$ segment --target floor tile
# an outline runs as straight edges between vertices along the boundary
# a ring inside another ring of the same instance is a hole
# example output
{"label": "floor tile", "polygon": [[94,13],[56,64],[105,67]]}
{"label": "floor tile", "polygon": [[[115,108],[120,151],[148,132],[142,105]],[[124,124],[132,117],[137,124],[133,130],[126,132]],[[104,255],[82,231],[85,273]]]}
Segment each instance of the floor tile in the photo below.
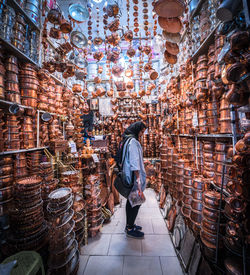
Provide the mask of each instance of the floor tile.
{"label": "floor tile", "polygon": [[139,218],[162,218],[162,216],[160,212],[159,208],[142,208],[139,210],[138,217]]}
{"label": "floor tile", "polygon": [[133,256],[133,255],[137,256],[141,256],[141,240],[134,239],[126,237],[126,235],[124,234],[113,234],[111,239],[108,255],[124,255]]}
{"label": "floor tile", "polygon": [[137,219],[136,219],[135,223],[138,225],[142,226],[142,231],[146,234],[152,234],[154,233],[152,223],[151,218],[139,218]]}
{"label": "floor tile", "polygon": [[119,219],[121,220],[126,218],[126,215],[125,208],[123,208],[117,207],[115,210],[113,217],[113,219]]}
{"label": "floor tile", "polygon": [[153,228],[153,233],[158,234],[169,234],[169,232],[166,225],[165,221],[162,219],[164,218],[154,219],[155,218],[151,219]]}
{"label": "floor tile", "polygon": [[176,256],[175,251],[174,249],[171,241],[169,235],[146,235],[144,239],[142,241],[142,256]]}
{"label": "floor tile", "polygon": [[163,275],[170,275],[168,274],[175,275],[180,275],[184,274],[180,265],[178,258],[176,256],[174,257],[160,257],[161,264],[163,273]]}
{"label": "floor tile", "polygon": [[99,234],[95,237],[91,238],[88,239],[88,245],[84,246],[82,246],[81,250],[81,254],[84,255],[106,255],[108,254],[108,250],[111,238],[111,235],[109,234]]}
{"label": "floor tile", "polygon": [[129,256],[125,256],[124,259],[123,275],[132,275],[130,274],[137,275],[161,275],[162,273],[159,257],[145,257]]}
{"label": "floor tile", "polygon": [[84,273],[84,271],[86,267],[89,257],[90,256],[84,256],[80,255],[80,259],[79,268],[77,274],[78,275],[83,275]]}
{"label": "floor tile", "polygon": [[122,275],[123,265],[123,261],[124,261],[123,257],[117,256],[90,256],[85,270],[84,275]]}

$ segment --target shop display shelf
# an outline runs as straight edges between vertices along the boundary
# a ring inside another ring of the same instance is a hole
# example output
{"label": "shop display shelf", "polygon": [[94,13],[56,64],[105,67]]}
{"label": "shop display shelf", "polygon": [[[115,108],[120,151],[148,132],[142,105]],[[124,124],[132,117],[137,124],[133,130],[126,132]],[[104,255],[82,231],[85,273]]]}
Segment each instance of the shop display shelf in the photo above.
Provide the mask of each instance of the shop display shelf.
{"label": "shop display shelf", "polygon": [[14,8],[14,10],[20,13],[24,16],[26,21],[27,21],[30,26],[31,26],[36,30],[40,32],[40,30],[41,30],[39,26],[33,21],[32,20],[21,6],[14,0],[7,0],[7,2],[10,6]]}
{"label": "shop display shelf", "polygon": [[10,151],[0,152],[0,156],[11,154],[15,154],[22,153],[31,152],[35,151],[42,150],[49,148],[50,147],[45,146],[47,147],[37,147],[29,149],[23,149]]}
{"label": "shop display shelf", "polygon": [[197,137],[200,138],[232,138],[233,136],[233,134],[197,134]]}
{"label": "shop display shelf", "polygon": [[4,39],[0,36],[0,40],[3,44],[3,46],[11,52],[21,60],[27,63],[29,63],[33,64],[36,68],[40,68],[40,65],[33,60],[22,52],[9,42]]}
{"label": "shop display shelf", "polygon": [[17,103],[4,100],[1,100],[0,98],[0,105],[1,107],[1,103],[12,105],[12,104],[16,104],[20,107],[26,109],[34,109],[32,107],[23,105]]}
{"label": "shop display shelf", "polygon": [[192,59],[195,64],[197,60],[200,55],[205,54],[208,50],[209,46],[214,42],[215,34],[216,31],[220,24],[219,22],[212,30],[210,33],[200,46],[192,56]]}

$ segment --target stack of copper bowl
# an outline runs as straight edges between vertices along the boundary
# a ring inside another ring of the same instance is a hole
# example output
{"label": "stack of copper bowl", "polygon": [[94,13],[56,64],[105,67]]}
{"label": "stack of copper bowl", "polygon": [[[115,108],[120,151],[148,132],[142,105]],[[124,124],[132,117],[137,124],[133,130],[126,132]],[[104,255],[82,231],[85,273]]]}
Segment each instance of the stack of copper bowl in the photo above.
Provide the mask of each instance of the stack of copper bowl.
{"label": "stack of copper bowl", "polygon": [[47,205],[49,201],[48,197],[50,193],[56,189],[58,185],[59,180],[54,178],[54,173],[53,171],[51,162],[41,162],[40,165],[40,171],[39,173],[42,179],[42,197],[43,201],[44,213],[46,213]]}
{"label": "stack of copper bowl", "polygon": [[185,163],[184,159],[178,159],[176,170],[176,186],[178,193],[178,202],[180,203],[182,201],[183,193],[183,187],[184,175],[184,171]]}
{"label": "stack of copper bowl", "polygon": [[37,91],[39,87],[39,83],[37,77],[37,73],[34,66],[31,64],[27,63],[22,65],[22,68],[19,77],[21,90],[22,100],[22,104],[28,106],[35,108],[37,107]]}
{"label": "stack of copper bowl", "polygon": [[[215,56],[219,56],[220,52],[224,45],[224,41],[225,37],[224,35],[216,35],[215,42]],[[214,76],[217,81],[221,76],[221,73],[222,69],[220,64],[216,61],[215,64],[215,74]]]}
{"label": "stack of copper bowl", "polygon": [[3,61],[3,51],[1,43],[0,46],[0,99],[4,100],[5,98],[5,71],[6,73],[5,68]]}
{"label": "stack of copper bowl", "polygon": [[35,151],[33,152],[27,153],[27,163],[29,171],[30,174],[34,175],[40,172],[40,165],[41,155],[42,155],[41,151]]}
{"label": "stack of copper bowl", "polygon": [[173,182],[172,186],[173,188],[173,192],[172,194],[175,200],[177,200],[178,196],[178,190],[176,188],[177,173],[178,157],[178,153],[173,153],[172,158],[172,178]]}
{"label": "stack of copper bowl", "polygon": [[214,165],[215,167],[214,160],[214,142],[212,141],[204,141],[203,144],[203,149],[204,165],[203,176],[206,178],[211,178],[211,180],[214,176]]}
{"label": "stack of copper bowl", "polygon": [[39,81],[40,85],[40,88],[38,92],[38,106],[39,110],[48,111],[48,84],[43,82],[44,81]]}
{"label": "stack of copper bowl", "polygon": [[197,62],[196,72],[195,83],[195,90],[197,102],[201,102],[205,100],[206,95],[207,91],[206,80],[207,82],[207,74],[208,66],[207,64],[208,60],[206,55],[200,55]]}
{"label": "stack of copper bowl", "polygon": [[20,133],[20,127],[21,129],[20,122],[17,116],[13,115],[6,115],[6,118],[5,129],[3,130],[4,134],[4,141],[5,139],[4,149],[8,151],[14,150],[18,150],[21,148]]}
{"label": "stack of copper bowl", "polygon": [[75,274],[78,268],[79,262],[79,256],[78,245],[75,236],[74,228],[75,224],[73,217],[74,217],[74,211],[72,208],[73,203],[72,196],[72,190],[69,188],[60,188],[53,191],[49,194],[49,202],[47,208],[49,220],[49,230],[50,236],[49,243],[49,247],[48,274]]}
{"label": "stack of copper bowl", "polygon": [[49,83],[48,98],[48,104],[49,106],[48,111],[51,113],[56,113],[55,102],[56,95],[54,91],[55,91],[55,81],[52,79],[51,78]]}
{"label": "stack of copper bowl", "polygon": [[[220,193],[219,193],[215,191],[205,191],[203,194],[203,207],[202,214],[203,212],[203,217],[201,225],[201,231],[200,233],[201,239],[205,247],[204,251],[206,255],[211,261],[215,261],[216,259],[216,252],[217,232],[217,228],[218,216],[220,204]],[[223,216],[222,218],[223,213],[222,212],[221,217],[219,233],[224,233],[222,232],[223,228]],[[221,205],[223,208],[223,203]]]}
{"label": "stack of copper bowl", "polygon": [[173,182],[172,171],[173,173],[172,168],[173,168],[172,164],[173,148],[169,147],[167,149],[167,164],[168,166],[166,172],[166,179],[169,190],[169,192],[173,193]]}
{"label": "stack of copper bowl", "polygon": [[70,90],[65,88],[62,96],[63,104],[63,113],[66,115],[68,111],[68,105],[70,98],[71,96],[72,98],[72,94]]}
{"label": "stack of copper bowl", "polygon": [[226,99],[224,94],[221,99],[220,104],[220,117],[219,121],[220,129],[220,133],[232,133],[231,118],[230,111],[230,107],[229,103]]}
{"label": "stack of copper bowl", "polygon": [[188,219],[190,219],[191,211],[192,195],[192,187],[193,181],[192,181],[194,174],[193,169],[189,167],[185,167],[184,170],[183,190],[183,200],[181,211],[184,216]]}
{"label": "stack of copper bowl", "polygon": [[9,228],[9,220],[8,218],[9,210],[13,201],[13,162],[12,157],[6,156],[0,158],[0,245],[4,243],[6,240],[7,235],[7,231]]}
{"label": "stack of copper bowl", "polygon": [[215,150],[214,163],[215,161],[215,169],[214,180],[213,178],[214,184],[215,184],[219,187],[221,187],[223,174],[223,166],[225,166],[224,182],[224,184],[223,182],[224,189],[230,180],[229,175],[233,168],[232,165],[232,160],[230,156],[228,154],[228,150],[229,146],[226,141],[221,141],[216,143]]}
{"label": "stack of copper bowl", "polygon": [[75,226],[74,228],[76,239],[78,243],[79,249],[80,247],[82,242],[84,238],[84,234],[86,229],[87,229],[85,225],[86,221],[86,218],[87,214],[85,209],[86,205],[86,204],[81,194],[75,194],[74,197],[74,201],[73,205],[74,213],[75,213],[73,218],[75,222]]}
{"label": "stack of copper bowl", "polygon": [[205,179],[202,177],[197,177],[193,178],[192,194],[191,211],[190,218],[193,224],[193,228],[195,232],[199,232],[201,224],[202,218],[202,206],[203,208],[202,199],[202,195],[204,190],[206,189],[205,184]]}
{"label": "stack of copper bowl", "polygon": [[190,134],[192,133],[193,123],[193,112],[192,108],[187,108],[189,107],[185,108],[185,122],[186,120],[185,127],[185,132],[186,134]]}
{"label": "stack of copper bowl", "polygon": [[[78,149],[82,149],[83,147],[84,146],[82,133],[76,132],[75,130],[74,135],[74,136],[76,143]],[[81,129],[83,127],[82,118],[81,120],[80,116],[77,116],[75,119],[75,125],[76,129]]]}
{"label": "stack of copper bowl", "polygon": [[49,143],[49,135],[48,124],[46,123],[42,123],[41,126],[39,136],[40,134],[40,145],[43,146],[47,146]]}
{"label": "stack of copper bowl", "polygon": [[58,84],[56,84],[55,87],[55,106],[57,113],[61,114],[62,116],[63,114],[63,105],[62,98],[63,86],[62,86]]}
{"label": "stack of copper bowl", "polygon": [[211,101],[209,101],[207,105],[207,112],[208,122],[209,132],[213,134],[218,132],[219,127],[218,120],[218,108],[217,101],[215,100]]}
{"label": "stack of copper bowl", "polygon": [[184,109],[181,109],[179,113],[179,129],[181,134],[184,134],[185,132],[185,124],[186,126],[185,121],[185,114]]}
{"label": "stack of copper bowl", "polygon": [[102,213],[101,209],[102,209],[100,194],[99,179],[97,175],[89,175],[85,186],[85,193],[87,201],[87,207],[88,227],[89,235],[93,237],[94,236],[96,235],[101,227],[103,222]]}
{"label": "stack of copper bowl", "polygon": [[35,176],[27,177],[15,181],[14,189],[15,205],[13,209],[11,210],[10,215],[11,233],[8,238],[8,243],[10,246],[11,250],[17,251],[26,250],[38,250],[46,244],[47,226],[44,219],[43,210],[43,202],[41,196],[41,186],[42,178]]}
{"label": "stack of copper bowl", "polygon": [[203,142],[200,140],[198,140],[197,147],[197,158],[198,168],[199,174],[203,174],[204,167],[203,156]]}
{"label": "stack of copper bowl", "polygon": [[35,147],[35,143],[33,127],[33,121],[31,117],[29,116],[24,116],[23,119],[22,128],[22,132],[23,140],[22,138],[23,144],[22,148],[23,147],[25,149],[30,149]]}
{"label": "stack of copper bowl", "polygon": [[15,20],[15,24],[13,30],[12,44],[18,49],[23,52],[24,50],[24,44],[25,36],[26,30],[25,32],[26,23],[24,18],[21,14],[17,13]]}
{"label": "stack of copper bowl", "polygon": [[18,74],[19,72],[18,66],[18,62],[17,57],[11,55],[9,56],[8,56],[5,62],[6,73],[5,78],[5,98],[8,102],[9,101],[21,104],[21,100],[19,88]]}
{"label": "stack of copper bowl", "polygon": [[207,103],[205,102],[203,102],[199,104],[198,117],[199,129],[199,133],[203,134],[207,134],[208,132],[208,125],[207,108]]}
{"label": "stack of copper bowl", "polygon": [[[168,159],[168,153],[167,146],[166,142],[163,141],[163,144],[160,150],[161,167],[161,170],[164,176],[162,177],[165,178],[166,178],[166,182],[165,186],[169,186],[169,183],[170,179],[168,182],[167,178],[168,180],[167,173],[166,175],[168,168],[169,170]],[[163,183],[164,185],[164,182]]]}
{"label": "stack of copper bowl", "polygon": [[27,176],[28,175],[27,162],[25,153],[20,153],[15,155],[14,168],[14,175],[15,179],[19,179]]}

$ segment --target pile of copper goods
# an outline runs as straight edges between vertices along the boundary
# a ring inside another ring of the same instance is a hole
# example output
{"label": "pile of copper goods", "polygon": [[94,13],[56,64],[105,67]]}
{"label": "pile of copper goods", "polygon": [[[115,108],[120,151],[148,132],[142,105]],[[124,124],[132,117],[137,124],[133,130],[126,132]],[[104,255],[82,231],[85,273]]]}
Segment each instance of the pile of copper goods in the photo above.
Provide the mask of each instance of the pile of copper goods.
{"label": "pile of copper goods", "polygon": [[219,123],[220,133],[232,133],[232,124],[230,112],[230,104],[227,100],[224,93],[220,101],[220,105],[219,114],[220,114]]}
{"label": "pile of copper goods", "polygon": [[9,227],[9,217],[8,219],[10,209],[12,205],[13,199],[13,161],[12,157],[8,156],[5,156],[0,158],[0,211],[0,231],[1,239],[0,244],[2,245],[6,242],[7,234]]}
{"label": "pile of copper goods", "polygon": [[191,210],[190,216],[190,220],[191,220],[194,232],[199,233],[202,219],[202,210],[203,206],[202,201],[203,191],[206,190],[206,186],[205,179],[202,177],[196,177],[192,179],[194,180],[193,181],[193,182],[191,190],[188,186],[188,193],[186,190],[186,195],[192,195]]}
{"label": "pile of copper goods", "polygon": [[20,128],[21,128],[19,118],[20,117],[13,115],[10,114],[5,116],[5,123],[3,131],[4,135],[4,149],[7,151],[15,150],[19,150],[21,147]]}
{"label": "pile of copper goods", "polygon": [[43,202],[41,196],[41,186],[42,178],[35,176],[25,177],[21,179],[15,181],[14,190],[14,203],[13,207],[10,211],[10,226],[11,230],[7,240],[9,250],[14,252],[25,250],[38,250],[46,245],[47,241],[47,227],[46,223],[44,219],[43,208]]}
{"label": "pile of copper goods", "polygon": [[185,216],[188,220],[190,219],[191,211],[191,204],[193,199],[192,196],[192,189],[193,179],[194,173],[192,168],[186,167],[184,168],[183,187],[183,193],[182,206],[181,211],[184,217]]}
{"label": "pile of copper goods", "polygon": [[183,198],[183,187],[184,177],[184,173],[185,161],[182,159],[178,159],[176,170],[176,186],[178,193],[178,197],[177,195],[178,201],[178,202],[180,205]]}
{"label": "pile of copper goods", "polygon": [[208,123],[209,133],[215,134],[216,133],[217,133],[219,129],[218,116],[219,111],[218,106],[219,105],[217,100],[213,96],[213,99],[207,103],[207,112],[206,112],[208,119]]}
{"label": "pile of copper goods", "polygon": [[40,172],[40,165],[42,153],[41,151],[35,151],[26,154],[27,158],[27,166],[30,174],[34,175]]}
{"label": "pile of copper goods", "polygon": [[61,175],[60,182],[60,186],[64,187],[68,187],[72,189],[73,194],[80,193],[78,194],[82,194],[83,190],[83,187],[81,183],[80,182],[79,175],[79,171],[73,171],[69,170],[69,171],[62,172]]}
{"label": "pile of copper goods", "polygon": [[18,73],[19,73],[18,65],[18,61],[17,57],[11,55],[9,56],[8,56],[5,62],[5,71],[6,69],[5,78],[5,99],[8,101],[14,102],[20,104],[21,104],[21,99],[19,87]]}
{"label": "pile of copper goods", "polygon": [[5,98],[5,74],[6,72],[3,60],[4,59],[3,56],[4,50],[3,52],[2,46],[0,43],[0,99],[4,100]]}
{"label": "pile of copper goods", "polygon": [[45,215],[46,215],[46,211],[49,200],[48,198],[49,194],[57,188],[59,180],[54,178],[54,174],[51,162],[41,162],[40,165],[40,169],[39,174],[42,179],[42,187],[41,185],[42,191],[43,206]]}
{"label": "pile of copper goods", "polygon": [[49,137],[50,141],[64,140],[64,138],[59,124],[59,120],[55,118],[54,118],[52,122],[49,125]]}
{"label": "pile of copper goods", "polygon": [[214,178],[214,169],[215,165],[214,160],[214,147],[215,145],[213,141],[204,141],[203,144],[203,153],[204,163],[203,176],[206,178]]}
{"label": "pile of copper goods", "polygon": [[22,116],[22,124],[21,133],[23,138],[22,140],[23,144],[22,148],[28,149],[36,147],[35,146],[35,141],[33,125],[33,121],[32,117],[28,116],[24,116],[23,118]]}
{"label": "pile of copper goods", "polygon": [[64,188],[60,188],[51,192],[48,197],[49,201],[47,207],[48,214],[49,237],[49,247],[48,274],[75,274],[78,268],[79,262],[79,255],[78,244],[75,238],[75,234],[74,230],[75,224],[74,218],[73,201],[72,189],[65,187]]}
{"label": "pile of copper goods", "polygon": [[56,112],[62,115],[63,115],[63,100],[62,102],[63,87],[61,85],[57,84],[55,84],[55,97],[54,101]]}
{"label": "pile of copper goods", "polygon": [[[215,191],[205,191],[203,194],[203,208],[202,212],[203,216],[201,226],[201,231],[200,233],[202,242],[203,242],[205,249],[204,251],[206,256],[212,261],[215,262],[216,260],[216,253],[217,231],[217,227],[219,214],[220,202],[220,193],[219,193]],[[224,234],[224,229],[223,218],[221,214],[220,227],[220,234]],[[220,249],[222,244],[222,243],[220,241],[219,246]],[[223,203],[221,205],[223,208]]]}
{"label": "pile of copper goods", "polygon": [[71,137],[74,136],[75,128],[70,119],[69,122],[66,124],[65,129],[67,137]]}
{"label": "pile of copper goods", "polygon": [[55,81],[51,78],[49,82],[48,89],[48,106],[49,104],[48,111],[51,113],[55,113],[56,111],[55,105],[55,101],[56,95],[54,91],[55,91]]}
{"label": "pile of copper goods", "polygon": [[26,155],[25,153],[20,153],[15,155],[14,166],[14,178],[17,179],[28,176],[27,160]]}
{"label": "pile of copper goods", "polygon": [[26,63],[27,64],[22,64],[22,68],[20,71],[19,77],[21,93],[21,100],[23,105],[29,106],[35,108],[37,107],[37,100],[38,102],[37,95],[37,91],[39,87],[39,82],[37,78],[37,73],[35,68],[32,64]]}
{"label": "pile of copper goods", "polygon": [[85,193],[87,205],[88,230],[90,236],[93,237],[98,233],[102,225],[103,221],[102,212],[102,208],[100,194],[100,184],[98,176],[94,175],[89,175],[86,182],[85,189]]}
{"label": "pile of copper goods", "polygon": [[[173,182],[172,187],[172,195],[175,200],[178,200],[178,191],[176,185],[177,177],[177,173],[178,157],[178,153],[173,153],[172,156],[172,178]],[[171,189],[170,187],[170,191],[171,193]]]}
{"label": "pile of copper goods", "polygon": [[203,174],[204,167],[203,156],[203,142],[200,140],[198,140],[197,147],[197,156],[196,163],[198,167],[199,174]]}

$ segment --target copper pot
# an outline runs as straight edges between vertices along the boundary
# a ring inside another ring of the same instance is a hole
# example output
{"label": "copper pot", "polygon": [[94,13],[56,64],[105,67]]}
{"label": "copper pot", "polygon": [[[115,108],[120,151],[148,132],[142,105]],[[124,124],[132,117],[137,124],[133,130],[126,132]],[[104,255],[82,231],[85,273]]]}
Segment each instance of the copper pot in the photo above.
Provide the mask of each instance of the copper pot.
{"label": "copper pot", "polygon": [[12,63],[6,63],[6,70],[17,74],[19,73],[18,66]]}
{"label": "copper pot", "polygon": [[22,97],[22,104],[26,106],[29,106],[35,108],[37,107],[37,98],[29,97]]}
{"label": "copper pot", "polygon": [[227,144],[222,142],[216,142],[215,149],[215,151],[220,152],[225,152]]}
{"label": "copper pot", "polygon": [[190,217],[191,212],[191,208],[185,205],[182,205],[181,211],[184,216],[188,218]]}
{"label": "copper pot", "polygon": [[21,89],[20,93],[21,91],[21,96],[30,97],[37,98],[37,92],[36,90],[28,89]]}
{"label": "copper pot", "polygon": [[0,188],[3,188],[7,186],[12,185],[13,181],[13,176],[14,175],[10,174],[5,176],[0,176]]}
{"label": "copper pot", "polygon": [[211,248],[215,249],[216,247],[216,243],[217,239],[216,234],[214,235],[207,232],[202,229],[200,233],[201,239],[204,244],[210,248]]}
{"label": "copper pot", "polygon": [[7,164],[5,165],[0,167],[0,176],[3,176],[11,174],[13,172],[13,168],[12,164],[7,165]]}
{"label": "copper pot", "polygon": [[191,203],[191,208],[197,211],[202,211],[203,205],[201,201],[199,200],[197,200],[193,199]]}
{"label": "copper pot", "polygon": [[6,81],[5,83],[5,87],[6,91],[13,91],[17,92],[19,91],[19,87],[18,82],[14,82]]}
{"label": "copper pot", "polygon": [[62,19],[60,22],[60,29],[62,33],[66,34],[71,32],[73,28],[72,27],[70,22],[65,19]]}
{"label": "copper pot", "polygon": [[215,156],[215,160],[216,162],[220,162],[224,163],[227,159],[227,157],[225,153],[221,152],[216,152]]}
{"label": "copper pot", "polygon": [[165,45],[166,49],[168,52],[169,53],[173,55],[177,55],[179,52],[179,46],[175,43],[173,43],[166,41]]}
{"label": "copper pot", "polygon": [[154,10],[159,16],[166,17],[177,17],[182,15],[184,11],[185,7],[185,5],[183,1],[173,1],[167,2],[163,0],[160,0],[154,3],[153,2]]}
{"label": "copper pot", "polygon": [[17,133],[5,133],[4,138],[7,140],[12,140],[15,139],[13,140],[17,139],[16,140],[20,138],[20,133],[19,132]]}
{"label": "copper pot", "polygon": [[183,193],[187,196],[192,196],[192,187],[184,185],[183,186]]}
{"label": "copper pot", "polygon": [[169,64],[176,64],[177,60],[177,56],[171,54],[166,50],[165,49],[164,56],[164,57]]}
{"label": "copper pot", "polygon": [[209,208],[213,208],[217,209],[219,207],[220,199],[220,193],[219,193],[215,191],[205,191],[203,194],[203,200],[205,206],[206,204]]}
{"label": "copper pot", "polygon": [[202,201],[202,191],[200,190],[194,189],[196,188],[191,188],[192,192],[191,194],[194,199]]}

